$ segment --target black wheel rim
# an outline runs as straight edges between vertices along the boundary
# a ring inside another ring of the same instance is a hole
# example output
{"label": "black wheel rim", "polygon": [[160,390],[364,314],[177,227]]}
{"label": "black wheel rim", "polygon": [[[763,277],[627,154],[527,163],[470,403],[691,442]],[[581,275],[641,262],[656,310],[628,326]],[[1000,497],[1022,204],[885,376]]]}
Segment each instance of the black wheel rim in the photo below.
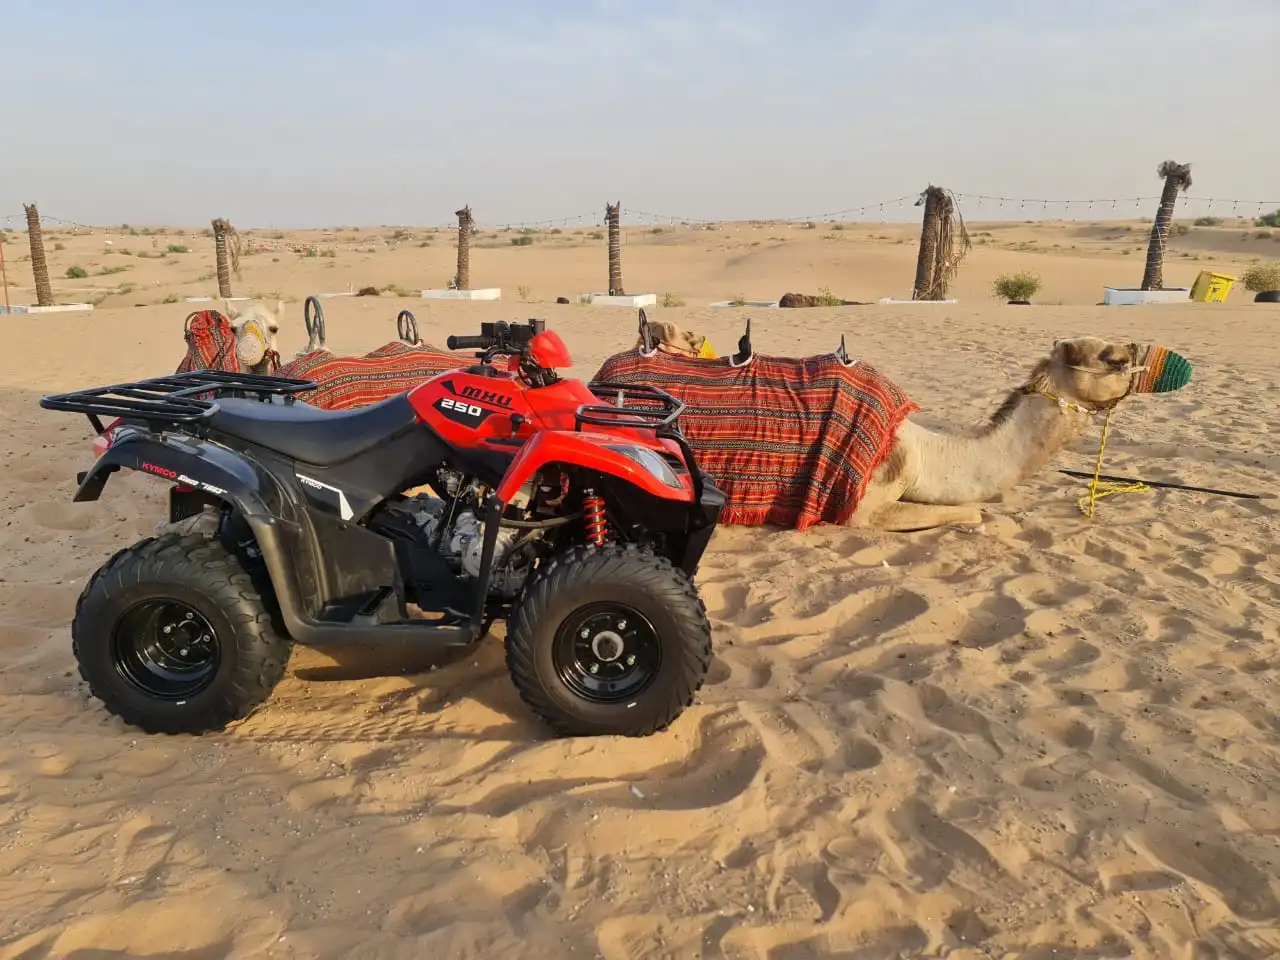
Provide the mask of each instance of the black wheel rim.
{"label": "black wheel rim", "polygon": [[184,700],[200,692],[212,682],[220,663],[220,648],[217,634],[204,616],[192,607],[180,601],[167,599],[143,601],[127,610],[117,623],[113,637],[113,657],[118,673],[135,688],[151,697],[168,700]]}
{"label": "black wheel rim", "polygon": [[561,680],[576,696],[594,703],[610,704],[634,699],[652,683],[661,665],[661,648],[656,631],[651,622],[636,609],[625,604],[609,602],[597,602],[579,608],[564,621],[557,632],[552,653],[556,671]]}

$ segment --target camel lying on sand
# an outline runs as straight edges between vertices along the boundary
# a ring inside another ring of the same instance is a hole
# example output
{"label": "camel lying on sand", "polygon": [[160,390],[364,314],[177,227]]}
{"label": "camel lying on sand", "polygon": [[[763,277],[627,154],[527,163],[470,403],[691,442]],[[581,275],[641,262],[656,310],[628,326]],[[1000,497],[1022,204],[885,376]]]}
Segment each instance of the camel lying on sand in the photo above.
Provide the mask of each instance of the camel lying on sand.
{"label": "camel lying on sand", "polygon": [[309,342],[288,363],[280,363],[276,338],[283,315],[283,302],[278,302],[273,309],[255,301],[239,312],[229,303],[225,306],[236,339],[236,353],[243,370],[314,380],[318,388],[297,395],[299,400],[326,409],[347,409],[380,402],[442,372],[473,363],[471,356],[442,350],[425,343],[418,335],[416,319],[405,309],[397,316],[398,338],[360,357],[345,357],[334,354],[325,346],[325,320],[318,298],[308,297],[303,308]]}
{"label": "camel lying on sand", "polygon": [[[872,367],[847,359],[842,350],[830,356],[798,359],[752,356],[747,332],[734,359],[696,359],[706,340],[667,322],[648,321],[641,310],[641,336],[635,350],[607,359],[595,379],[654,385],[685,401],[684,431],[702,467],[727,490],[729,522],[778,522],[744,506],[738,520],[733,519],[736,490],[747,490],[741,497],[767,498],[769,468],[783,461],[759,459],[759,452],[807,448],[808,465],[833,474],[810,483],[822,485],[827,500],[838,500],[821,519],[781,520],[802,529],[811,522],[838,522],[857,527],[901,532],[983,522],[978,503],[991,499],[1028,479],[1083,433],[1096,413],[1106,411],[1136,390],[1144,353],[1138,344],[1083,337],[1056,341],[1049,356],[1035,364],[1025,382],[1013,389],[985,425],[970,433],[929,430],[908,418],[918,408]],[[831,484],[841,482],[831,462],[843,454],[865,452],[867,442],[841,445],[862,425],[836,427],[845,436],[829,437],[835,412],[813,409],[813,402],[840,402],[840,392],[810,396],[771,383],[767,401],[744,392],[760,388],[746,385],[744,368],[754,363],[773,373],[757,375],[829,385],[849,378],[847,393],[865,397],[869,388],[880,391],[873,403],[860,406],[881,417],[865,438],[882,448],[863,458],[861,474],[830,495]],[[790,435],[779,435],[777,423],[789,420]]]}

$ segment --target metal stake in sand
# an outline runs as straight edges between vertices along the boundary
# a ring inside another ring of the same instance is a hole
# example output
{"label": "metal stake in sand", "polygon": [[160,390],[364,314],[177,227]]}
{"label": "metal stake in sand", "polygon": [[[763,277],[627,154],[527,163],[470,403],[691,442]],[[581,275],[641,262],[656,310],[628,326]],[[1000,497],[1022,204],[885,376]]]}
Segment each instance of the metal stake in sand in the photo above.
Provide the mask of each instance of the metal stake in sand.
{"label": "metal stake in sand", "polygon": [[37,304],[42,307],[54,306],[54,302],[44,245],[42,227],[36,203],[23,204],[27,222],[32,268],[37,294]]}

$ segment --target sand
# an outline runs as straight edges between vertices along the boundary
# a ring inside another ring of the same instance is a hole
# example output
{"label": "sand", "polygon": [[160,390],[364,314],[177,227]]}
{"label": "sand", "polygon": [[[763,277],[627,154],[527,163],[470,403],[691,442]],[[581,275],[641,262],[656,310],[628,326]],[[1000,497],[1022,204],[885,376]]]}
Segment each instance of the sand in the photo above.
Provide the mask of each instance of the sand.
{"label": "sand", "polygon": [[[1277,503],[1162,490],[1104,500],[1092,524],[1077,509],[1081,485],[1056,470],[1090,468],[1096,432],[986,511],[983,528],[904,535],[722,528],[697,577],[715,626],[716,659],[701,697],[668,732],[642,740],[552,740],[522,706],[502,666],[501,631],[453,662],[297,651],[288,676],[260,712],[218,736],[151,738],[109,717],[76,677],[67,628],[86,575],[163,516],[163,484],[134,475],[114,478],[98,504],[71,504],[75,472],[92,462],[85,421],[37,408],[41,393],[173,370],[182,354],[181,321],[195,306],[158,300],[213,292],[211,242],[196,231],[158,237],[192,251],[138,261],[152,237],[102,232],[49,237],[56,291],[63,300],[109,294],[91,315],[0,318],[6,334],[0,360],[4,524],[0,539],[0,957],[733,957],[1271,957],[1280,951],[1280,546]],[[847,333],[851,351],[890,371],[924,407],[924,422],[978,423],[1058,337],[1088,333],[1169,345],[1193,359],[1196,381],[1178,395],[1134,398],[1117,411],[1108,471],[1271,495],[1280,461],[1278,311],[1237,288],[1226,305],[1098,308],[1103,284],[1137,285],[1143,225],[970,225],[982,241],[961,269],[958,304],[750,312],[760,351],[825,352]],[[731,350],[747,311],[709,309],[711,300],[830,289],[849,300],[910,295],[914,227],[867,225],[627,232],[623,275],[629,291],[671,292],[688,304],[650,311],[708,333],[721,352]],[[503,286],[503,304],[454,304],[390,297],[327,300],[330,345],[360,352],[392,339],[397,309],[412,308],[428,341],[473,331],[482,319],[543,317],[567,339],[583,376],[634,339],[633,311],[553,304],[603,284],[605,243],[568,230],[521,248],[486,230],[473,257],[473,284]],[[368,284],[439,287],[453,271],[449,236],[387,244],[388,229],[275,239],[335,247],[333,258],[270,250],[247,258],[239,290],[289,298],[286,350],[302,345],[301,296]],[[1202,267],[1233,271],[1280,246],[1227,228],[1180,237],[1165,282],[1188,285]],[[1045,278],[1036,307],[1008,307],[987,293],[996,273],[1026,267]],[[30,284],[24,236],[9,236],[10,280]],[[134,269],[76,282],[59,278],[71,264]]]}

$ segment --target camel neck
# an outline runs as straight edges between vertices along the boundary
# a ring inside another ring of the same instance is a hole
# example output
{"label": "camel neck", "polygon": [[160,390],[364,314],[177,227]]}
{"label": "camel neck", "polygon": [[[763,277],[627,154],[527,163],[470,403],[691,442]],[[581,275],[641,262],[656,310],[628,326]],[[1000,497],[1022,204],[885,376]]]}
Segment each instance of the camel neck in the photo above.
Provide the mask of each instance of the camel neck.
{"label": "camel neck", "polygon": [[1011,397],[984,430],[972,436],[927,431],[917,427],[922,466],[905,499],[938,504],[980,503],[1014,487],[1039,470],[1088,428],[1092,413],[1078,404],[1064,404],[1046,392],[1021,391]]}

